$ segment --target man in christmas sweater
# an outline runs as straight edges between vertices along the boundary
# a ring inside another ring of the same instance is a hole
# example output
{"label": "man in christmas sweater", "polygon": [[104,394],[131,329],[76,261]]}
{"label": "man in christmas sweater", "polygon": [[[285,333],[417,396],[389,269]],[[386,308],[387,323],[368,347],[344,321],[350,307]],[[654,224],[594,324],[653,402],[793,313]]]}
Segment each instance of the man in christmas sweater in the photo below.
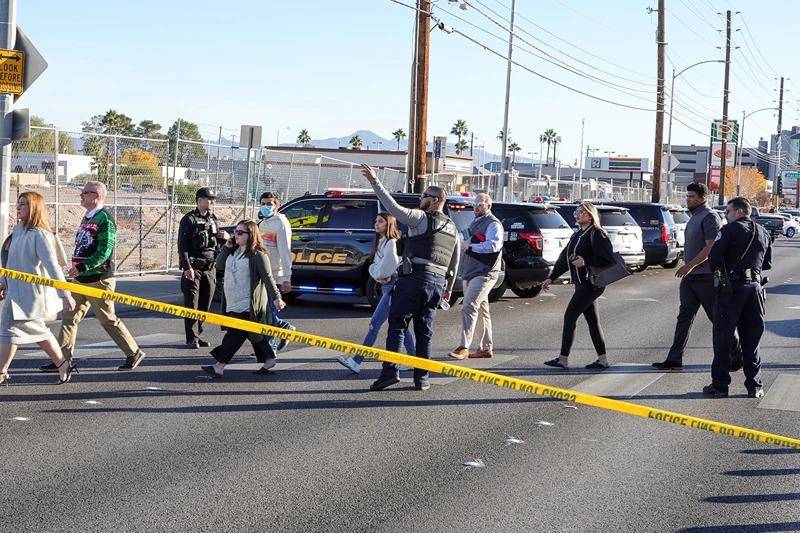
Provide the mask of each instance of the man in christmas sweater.
{"label": "man in christmas sweater", "polygon": [[[115,285],[113,251],[115,243],[116,227],[110,213],[103,208],[103,202],[107,193],[106,185],[98,181],[88,181],[80,192],[81,204],[86,210],[77,233],[72,259],[72,266],[67,275],[73,277],[73,282],[111,292],[115,291]],[[75,305],[74,311],[70,311],[65,307],[62,312],[62,323],[58,338],[59,343],[66,358],[72,361],[78,325],[91,307],[101,325],[126,356],[126,361],[118,370],[132,370],[137,367],[146,354],[140,348],[126,327],[116,315],[113,301],[90,297],[74,293]],[[48,365],[40,369],[44,371],[51,371]]]}

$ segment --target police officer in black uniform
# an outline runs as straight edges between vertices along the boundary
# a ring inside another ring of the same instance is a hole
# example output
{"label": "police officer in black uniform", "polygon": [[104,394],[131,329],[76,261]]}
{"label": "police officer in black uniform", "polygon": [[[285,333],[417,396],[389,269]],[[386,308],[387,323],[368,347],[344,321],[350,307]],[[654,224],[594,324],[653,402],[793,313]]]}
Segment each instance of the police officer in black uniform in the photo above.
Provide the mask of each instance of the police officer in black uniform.
{"label": "police officer in black uniform", "polygon": [[[216,285],[215,259],[220,247],[229,237],[228,232],[218,229],[217,219],[213,212],[214,203],[218,197],[213,189],[204,186],[196,192],[197,208],[184,216],[179,224],[178,249],[180,266],[183,271],[181,282],[181,288],[184,295],[184,307],[207,312],[212,302]],[[186,348],[195,349],[202,347],[208,347],[209,343],[199,338],[203,330],[203,322],[185,317]]]}
{"label": "police officer in black uniform", "polygon": [[[421,195],[419,209],[410,209],[400,206],[378,180],[375,171],[368,165],[362,165],[365,178],[370,182],[380,202],[388,212],[395,216],[398,222],[405,224],[409,230],[404,238],[402,261],[398,271],[399,278],[394,288],[388,320],[386,350],[398,352],[409,325],[413,320],[416,343],[416,356],[430,360],[434,320],[438,306],[449,299],[455,281],[460,255],[459,237],[454,222],[443,213],[446,200],[445,190],[431,185]],[[399,382],[399,371],[395,365],[384,363],[381,377],[370,386],[371,390],[380,390]],[[426,390],[430,388],[427,371],[414,368],[414,385],[417,390]]]}
{"label": "police officer in black uniform", "polygon": [[727,397],[731,370],[731,351],[734,341],[734,332],[738,331],[744,361],[745,386],[751,399],[764,396],[760,371],[759,342],[764,330],[764,297],[761,281],[761,272],[772,267],[771,237],[765,229],[750,219],[751,207],[747,200],[738,196],[728,202],[725,213],[728,224],[721,228],[710,251],[708,261],[715,276],[718,292],[714,307],[713,328],[714,359],[712,365],[712,384],[703,388],[703,393],[712,396]]}

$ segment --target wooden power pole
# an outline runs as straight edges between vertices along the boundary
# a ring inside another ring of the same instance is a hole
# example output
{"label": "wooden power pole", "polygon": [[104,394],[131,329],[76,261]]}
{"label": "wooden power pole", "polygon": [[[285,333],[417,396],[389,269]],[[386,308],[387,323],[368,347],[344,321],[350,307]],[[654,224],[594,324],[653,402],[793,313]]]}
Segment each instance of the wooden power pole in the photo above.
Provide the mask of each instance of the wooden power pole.
{"label": "wooden power pole", "polygon": [[654,152],[652,184],[652,202],[656,203],[660,202],[661,192],[663,157],[663,138],[665,87],[665,49],[666,45],[665,38],[665,0],[658,0],[657,48],[658,52],[657,63],[657,97],[655,143]]}
{"label": "wooden power pole", "polygon": [[428,92],[429,56],[430,32],[430,20],[431,0],[417,0],[417,7],[416,42],[415,57],[414,100],[412,114],[412,121],[409,127],[409,176],[413,181],[413,192],[422,193],[426,187],[425,183],[427,148],[427,114]]}
{"label": "wooden power pole", "polygon": [[725,178],[727,154],[727,138],[733,131],[728,122],[729,88],[730,63],[731,41],[731,11],[727,10],[726,44],[725,70],[724,81],[723,106],[721,146],[720,178],[719,191],[720,204],[725,205]]}

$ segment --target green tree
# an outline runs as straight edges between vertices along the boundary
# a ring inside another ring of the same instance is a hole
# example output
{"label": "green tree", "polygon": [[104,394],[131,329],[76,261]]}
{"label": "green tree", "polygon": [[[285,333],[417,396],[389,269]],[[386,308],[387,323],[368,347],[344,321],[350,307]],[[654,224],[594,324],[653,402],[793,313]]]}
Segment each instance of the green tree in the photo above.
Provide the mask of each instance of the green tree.
{"label": "green tree", "polygon": [[359,148],[363,146],[362,140],[361,140],[359,135],[357,134],[350,139],[349,144],[354,148]]}
{"label": "green tree", "polygon": [[158,142],[167,140],[167,135],[161,133],[162,125],[150,120],[142,120],[134,130],[133,135],[143,139],[138,143],[141,150],[152,153],[158,160],[159,164],[164,164],[167,160],[168,143],[164,142]]}
{"label": "green tree", "polygon": [[[12,143],[12,157],[18,158],[22,152],[44,153],[53,154],[55,149],[55,126],[46,122],[42,117],[31,115],[30,120],[31,129],[29,139],[24,141],[16,141]],[[77,152],[72,139],[69,134],[63,132],[59,132],[58,137],[59,147],[59,154],[76,154]],[[47,129],[34,129],[36,128],[49,128]]]}
{"label": "green tree", "polygon": [[400,142],[401,140],[406,138],[407,136],[403,129],[401,128],[392,133],[393,137],[396,139],[397,143],[397,150],[400,151]]}
{"label": "green tree", "polygon": [[[187,121],[180,120],[180,142],[177,143],[178,148],[177,159],[177,166],[191,167],[192,161],[198,160],[202,160],[205,166],[207,153],[202,143],[204,141],[197,125]],[[176,153],[175,149],[178,130],[178,120],[169,129],[167,135],[169,142],[169,162],[175,164]],[[184,141],[193,141],[191,142],[182,142]]]}
{"label": "green tree", "polygon": [[117,172],[122,175],[133,176],[161,176],[161,171],[158,167],[159,161],[156,155],[140,149],[128,150],[123,153],[118,163],[123,167]]}
{"label": "green tree", "polygon": [[466,140],[460,140],[456,143],[455,147],[455,150],[457,154],[461,154],[465,151],[469,149],[469,142],[468,144]]}
{"label": "green tree", "polygon": [[458,119],[454,124],[451,129],[450,134],[457,135],[456,152],[460,154],[461,153],[457,148],[461,145],[462,137],[465,137],[469,132],[466,122],[462,119]]}
{"label": "green tree", "polygon": [[512,162],[511,167],[514,168],[515,164],[516,153],[520,151],[521,151],[521,147],[516,143],[515,142],[511,142],[508,147],[508,152],[509,150],[512,154]]}
{"label": "green tree", "polygon": [[[501,140],[502,143],[504,135],[504,134],[503,130],[500,130],[498,135],[497,138],[497,139]],[[509,128],[508,133],[508,142],[512,142],[511,131]]]}
{"label": "green tree", "polygon": [[134,126],[131,118],[110,108],[104,115],[95,115],[88,121],[82,123],[82,132],[102,134],[108,136],[103,138],[93,135],[84,135],[84,153],[93,157],[94,161],[90,165],[91,170],[97,172],[99,180],[109,186],[110,174],[110,166],[113,162],[114,135],[132,136],[134,132]]}
{"label": "green tree", "polygon": [[302,129],[299,134],[297,138],[297,144],[302,144],[300,145],[306,146],[310,145],[311,139],[310,135],[307,129]]}
{"label": "green tree", "polygon": [[[549,157],[550,149],[551,145],[556,143],[556,139],[557,135],[553,129],[547,129],[540,137],[540,142],[547,142],[547,151],[545,163],[549,165]],[[554,152],[554,162],[555,160],[555,150]]]}

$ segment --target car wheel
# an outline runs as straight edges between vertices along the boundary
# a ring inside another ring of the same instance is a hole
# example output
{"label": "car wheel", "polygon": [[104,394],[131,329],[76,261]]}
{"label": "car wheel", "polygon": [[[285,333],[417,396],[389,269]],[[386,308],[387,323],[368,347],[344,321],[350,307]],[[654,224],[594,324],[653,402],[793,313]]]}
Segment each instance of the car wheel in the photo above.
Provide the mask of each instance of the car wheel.
{"label": "car wheel", "polygon": [[506,291],[508,287],[507,277],[500,286],[490,291],[488,298],[488,301],[492,303],[496,302],[503,296]]}
{"label": "car wheel", "polygon": [[796,233],[795,228],[791,227],[786,230],[786,236],[789,238],[793,238]]}
{"label": "car wheel", "polygon": [[380,283],[370,277],[366,284],[366,295],[371,306],[374,310],[376,308],[382,296],[382,288]]}
{"label": "car wheel", "polygon": [[680,260],[681,259],[677,258],[676,259],[668,263],[662,264],[661,266],[666,269],[671,269],[676,268]]}
{"label": "car wheel", "polygon": [[514,294],[521,298],[531,298],[535,297],[540,293],[542,289],[541,285],[531,287],[527,288],[522,288],[512,287],[511,289]]}

